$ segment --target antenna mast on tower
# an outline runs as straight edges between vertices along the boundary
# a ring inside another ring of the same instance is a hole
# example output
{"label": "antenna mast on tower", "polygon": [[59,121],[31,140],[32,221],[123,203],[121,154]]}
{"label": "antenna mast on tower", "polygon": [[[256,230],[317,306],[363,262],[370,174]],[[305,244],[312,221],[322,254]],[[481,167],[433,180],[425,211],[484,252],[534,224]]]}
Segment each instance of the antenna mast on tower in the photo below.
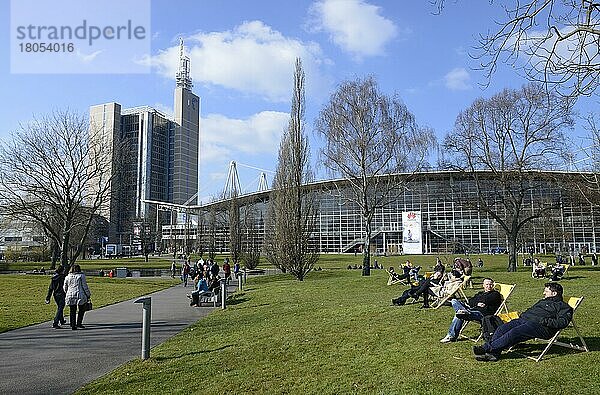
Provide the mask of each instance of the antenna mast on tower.
{"label": "antenna mast on tower", "polygon": [[176,74],[176,86],[184,88],[189,90],[193,87],[192,80],[190,76],[190,61],[189,57],[185,55],[185,50],[183,38],[180,37],[180,46],[179,65],[178,70]]}

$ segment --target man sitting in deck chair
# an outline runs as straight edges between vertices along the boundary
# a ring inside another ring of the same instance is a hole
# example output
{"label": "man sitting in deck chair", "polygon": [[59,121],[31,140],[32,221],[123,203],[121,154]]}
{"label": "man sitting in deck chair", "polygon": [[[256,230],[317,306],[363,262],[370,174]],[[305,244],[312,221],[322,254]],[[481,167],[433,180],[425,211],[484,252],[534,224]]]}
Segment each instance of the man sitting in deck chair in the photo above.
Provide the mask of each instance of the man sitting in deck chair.
{"label": "man sitting in deck chair", "polygon": [[478,321],[480,324],[484,316],[495,314],[502,302],[502,295],[498,291],[494,289],[494,281],[490,278],[485,278],[483,282],[483,291],[479,292],[469,299],[468,304],[466,304],[457,299],[452,299],[451,303],[456,313],[452,321],[447,334],[440,342],[445,343],[455,342],[458,338],[465,321]]}
{"label": "man sitting in deck chair", "polygon": [[563,301],[563,288],[559,283],[550,282],[545,284],[543,294],[544,298],[539,301],[523,313],[519,317],[499,326],[494,333],[490,342],[486,342],[483,346],[474,346],[473,351],[478,361],[497,361],[500,357],[501,352],[521,342],[535,338],[550,339],[561,329],[566,328],[573,317],[573,308]]}
{"label": "man sitting in deck chair", "polygon": [[413,298],[416,300],[422,295],[424,300],[422,308],[429,308],[429,295],[431,295],[431,287],[440,283],[443,276],[441,272],[436,272],[428,278],[422,278],[417,285],[411,283],[411,288],[403,292],[401,296],[395,299],[392,299],[392,304],[397,306],[404,305],[409,298]]}

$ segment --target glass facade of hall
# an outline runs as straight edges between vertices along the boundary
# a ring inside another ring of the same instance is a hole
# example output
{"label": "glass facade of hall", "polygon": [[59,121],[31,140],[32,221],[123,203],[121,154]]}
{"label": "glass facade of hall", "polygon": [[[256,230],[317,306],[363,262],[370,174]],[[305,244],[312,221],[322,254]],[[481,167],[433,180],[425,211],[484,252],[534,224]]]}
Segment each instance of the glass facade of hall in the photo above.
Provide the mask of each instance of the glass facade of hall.
{"label": "glass facade of hall", "polygon": [[[393,254],[402,252],[402,211],[422,211],[423,253],[507,251],[506,235],[495,220],[477,209],[476,202],[476,187],[474,182],[455,173],[422,173],[414,180],[391,192],[394,197],[385,207],[378,209],[372,223],[371,251],[375,253]],[[524,200],[524,216],[533,213],[542,205],[551,207],[545,215],[529,223],[521,232],[517,247],[522,251],[541,253],[591,252],[600,250],[600,208],[577,198],[577,194],[566,191],[556,184],[551,184],[543,176],[529,181],[530,186]],[[334,188],[334,180],[312,184],[312,190],[318,195],[319,209],[313,241],[322,253],[336,253],[360,251],[363,244],[364,223],[358,207],[346,199],[342,181]],[[255,231],[263,236],[268,193],[263,192],[240,198],[240,203],[252,204],[253,212],[260,216],[260,228]],[[488,182],[486,192],[487,200],[501,212],[502,208],[494,183]],[[220,232],[219,251],[227,251],[227,232]],[[226,220],[219,227],[227,228]],[[229,205],[214,203],[224,208]],[[565,180],[569,177],[568,173],[562,176]],[[199,240],[203,238],[201,229]]]}

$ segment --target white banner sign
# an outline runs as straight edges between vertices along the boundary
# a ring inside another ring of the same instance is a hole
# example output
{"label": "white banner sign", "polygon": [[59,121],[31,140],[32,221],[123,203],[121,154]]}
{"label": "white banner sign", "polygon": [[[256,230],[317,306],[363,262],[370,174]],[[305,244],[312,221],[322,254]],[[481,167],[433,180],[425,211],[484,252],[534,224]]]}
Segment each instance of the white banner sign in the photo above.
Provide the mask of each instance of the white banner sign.
{"label": "white banner sign", "polygon": [[403,246],[403,254],[423,254],[422,239],[421,212],[419,211],[402,212]]}

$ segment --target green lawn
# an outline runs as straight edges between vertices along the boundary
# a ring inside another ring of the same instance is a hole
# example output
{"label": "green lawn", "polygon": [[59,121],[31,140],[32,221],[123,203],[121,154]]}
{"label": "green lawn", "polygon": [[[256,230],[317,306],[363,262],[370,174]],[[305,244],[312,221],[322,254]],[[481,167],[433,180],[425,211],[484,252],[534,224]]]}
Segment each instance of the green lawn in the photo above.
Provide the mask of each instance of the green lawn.
{"label": "green lawn", "polygon": [[[48,306],[44,302],[51,277],[39,275],[0,275],[0,333],[9,330],[42,322],[53,319],[56,308],[53,298]],[[92,298],[95,308],[125,300],[166,288],[179,282],[178,280],[164,279],[113,279],[89,276],[87,280],[92,294]],[[64,312],[68,315],[68,309]]]}
{"label": "green lawn", "polygon": [[[77,262],[84,270],[98,270],[102,269],[107,272],[118,267],[126,267],[133,270],[138,269],[170,269],[173,259],[172,255],[166,254],[159,256],[150,256],[147,263],[144,257],[137,257],[113,259],[100,259],[78,260]],[[50,266],[50,262],[0,262],[0,270],[12,270],[29,271],[43,267],[48,271]],[[215,256],[220,266],[227,255],[221,254]],[[192,263],[200,258],[198,255],[191,255]],[[261,257],[261,261],[264,266],[268,266],[265,259]],[[175,259],[179,269],[181,264],[181,259]],[[204,259],[208,259],[205,254]]]}
{"label": "green lawn", "polygon": [[[576,314],[577,322],[592,352],[586,354],[554,347],[546,358],[537,364],[516,354],[510,354],[497,363],[476,362],[471,354],[472,341],[449,344],[438,343],[446,332],[453,313],[450,307],[422,310],[418,304],[392,308],[389,302],[406,288],[401,286],[386,286],[386,271],[375,270],[370,277],[361,277],[360,270],[345,270],[346,265],[360,262],[360,257],[325,255],[318,263],[325,270],[311,273],[304,282],[297,282],[287,275],[251,277],[244,291],[233,296],[226,310],[216,310],[169,341],[153,349],[149,361],[135,360],[81,389],[80,394],[121,393],[294,393],[457,394],[543,394],[600,393],[597,371],[600,362],[597,312],[600,293],[600,269],[588,266],[570,268],[568,277],[562,281],[566,295],[584,295],[586,299]],[[492,257],[484,256],[485,268],[475,270],[475,285],[480,288],[483,277],[490,275],[498,282],[518,283],[508,304],[511,310],[524,310],[540,298],[544,281],[531,279],[529,268],[513,274],[505,272],[506,255]],[[407,257],[377,257],[380,264],[396,266]],[[433,266],[435,258],[423,256],[412,259],[415,263],[424,265],[423,271]],[[466,291],[470,296],[478,289]]]}
{"label": "green lawn", "polygon": [[[103,269],[106,271],[120,267],[127,267],[131,269],[147,268],[158,269],[169,269],[173,258],[164,255],[160,257],[151,257],[147,263],[143,257],[112,259],[77,260],[77,262],[83,269],[90,270],[98,270]],[[29,271],[35,269],[39,269],[43,266],[49,272],[50,262],[1,262],[0,269],[5,270],[14,270]]]}

